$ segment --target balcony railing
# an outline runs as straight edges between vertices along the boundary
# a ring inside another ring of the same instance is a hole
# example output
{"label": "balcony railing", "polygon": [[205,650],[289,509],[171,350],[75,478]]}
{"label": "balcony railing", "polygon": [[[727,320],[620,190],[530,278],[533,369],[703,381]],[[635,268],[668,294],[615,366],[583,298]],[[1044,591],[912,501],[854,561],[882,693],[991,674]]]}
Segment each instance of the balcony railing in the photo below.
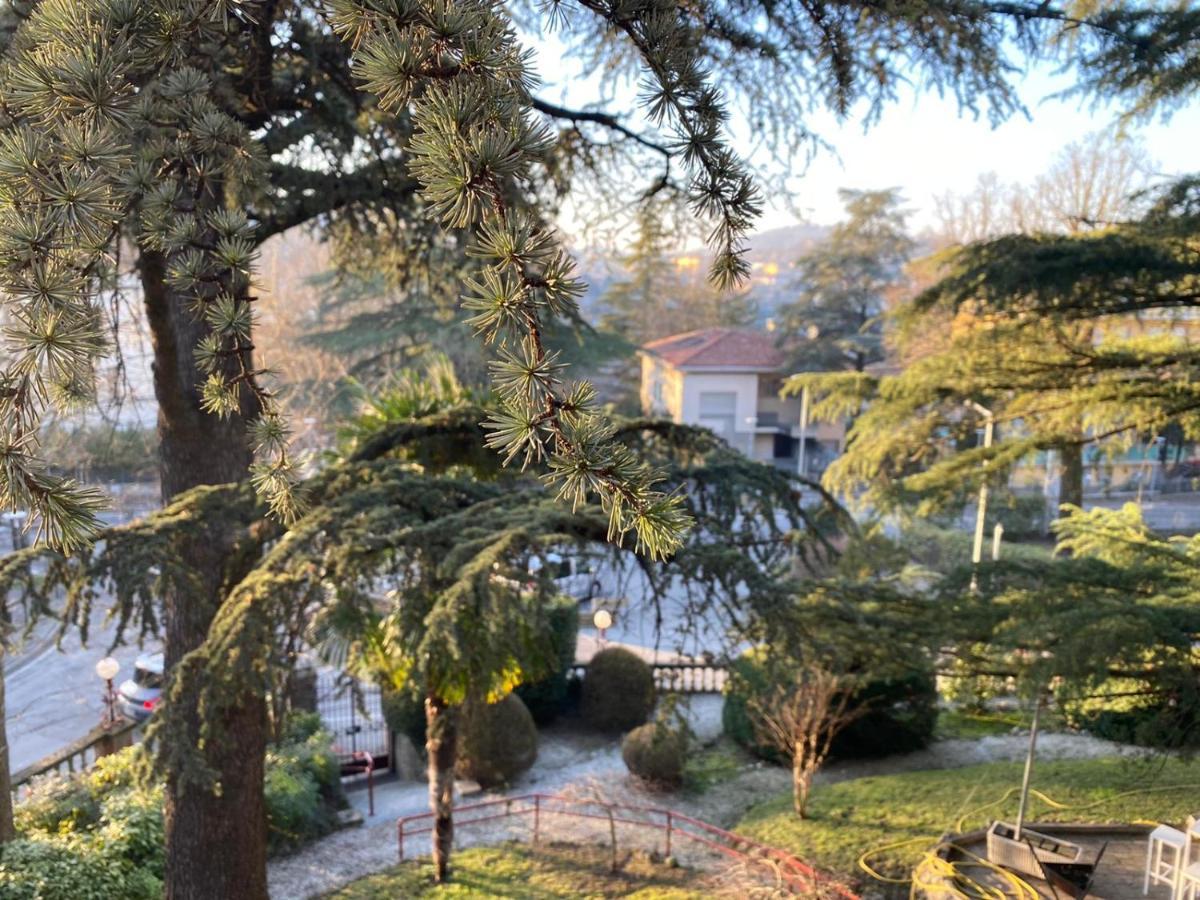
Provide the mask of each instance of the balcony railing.
{"label": "balcony railing", "polygon": [[11,780],[11,790],[17,798],[21,797],[35,779],[51,773],[70,774],[87,771],[95,765],[96,760],[126,747],[133,743],[138,724],[122,718],[118,723],[110,727],[98,726],[78,740],[30,765],[13,773]]}

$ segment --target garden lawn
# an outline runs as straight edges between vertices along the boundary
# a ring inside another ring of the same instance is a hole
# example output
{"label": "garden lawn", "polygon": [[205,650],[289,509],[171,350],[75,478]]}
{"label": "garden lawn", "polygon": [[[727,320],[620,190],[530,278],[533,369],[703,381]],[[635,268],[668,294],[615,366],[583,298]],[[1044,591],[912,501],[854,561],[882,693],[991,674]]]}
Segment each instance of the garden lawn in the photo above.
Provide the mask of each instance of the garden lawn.
{"label": "garden lawn", "polygon": [[[1024,709],[990,709],[978,712],[951,708],[940,710],[937,722],[935,735],[938,740],[957,739],[974,740],[985,737],[1010,735],[1016,730],[1027,731],[1030,725],[1031,711]],[[1056,709],[1043,711],[1041,727],[1046,733],[1064,728],[1066,724]]]}
{"label": "garden lawn", "polygon": [[[858,779],[815,788],[809,804],[810,819],[800,820],[792,812],[790,791],[753,807],[734,830],[760,841],[776,846],[844,878],[860,881],[868,879],[857,863],[861,853],[880,848],[868,858],[871,866],[885,875],[906,877],[920,857],[944,833],[976,829],[996,818],[1012,821],[1016,814],[1023,763],[996,763],[955,769],[917,772]],[[1031,787],[1068,808],[1056,809],[1032,795],[1027,820],[1102,823],[1156,821],[1179,823],[1200,805],[1200,761],[1108,759],[1037,762]],[[883,850],[888,844],[912,840],[908,845]]]}
{"label": "garden lawn", "polygon": [[427,861],[403,863],[384,872],[358,880],[327,896],[327,900],[394,900],[400,898],[520,898],[524,900],[552,900],[556,898],[635,898],[639,900],[700,900],[714,895],[716,891],[702,889],[696,871],[652,861],[644,852],[622,853],[618,855],[619,871],[610,872],[610,852],[604,847],[556,843],[542,844],[535,848],[514,842],[495,847],[467,849],[455,852],[451,859],[451,884],[437,885],[432,882],[432,868]]}

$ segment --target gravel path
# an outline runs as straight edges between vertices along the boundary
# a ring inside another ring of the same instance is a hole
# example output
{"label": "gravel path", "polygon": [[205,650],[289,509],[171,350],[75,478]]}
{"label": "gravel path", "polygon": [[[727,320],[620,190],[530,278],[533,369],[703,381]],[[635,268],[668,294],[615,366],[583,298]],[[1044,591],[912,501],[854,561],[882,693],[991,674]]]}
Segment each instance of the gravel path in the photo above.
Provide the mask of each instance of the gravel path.
{"label": "gravel path", "polygon": [[[575,727],[552,727],[542,731],[537,764],[506,791],[488,792],[465,798],[465,802],[538,792],[653,806],[664,806],[722,827],[731,827],[753,804],[790,787],[790,773],[785,769],[759,764],[748,765],[740,774],[696,796],[650,794],[627,776],[616,740],[579,732]],[[396,818],[428,810],[427,788],[423,782],[392,782],[377,787],[375,816],[366,817],[366,791],[352,791],[351,802],[365,814],[364,826],[339,832],[306,847],[295,856],[272,861],[269,871],[270,894],[277,900],[305,900],[392,865],[397,859]],[[986,762],[1024,759],[1028,736],[1014,735],[968,740],[942,740],[917,753],[877,760],[833,764],[818,775],[817,784],[898,772],[967,766]],[[1117,755],[1133,750],[1085,735],[1051,733],[1038,736],[1038,759],[1078,759]],[[459,829],[455,843],[462,847],[512,838],[527,838],[528,823],[516,819]],[[704,740],[713,740],[720,732],[720,697],[697,697],[691,716],[693,730]],[[556,839],[607,840],[607,822],[599,828],[572,821],[546,822]],[[653,849],[658,836],[647,829],[620,829],[619,844]],[[427,846],[427,834],[413,838],[413,851],[422,854]],[[709,861],[694,854],[685,854],[686,863],[703,867]]]}

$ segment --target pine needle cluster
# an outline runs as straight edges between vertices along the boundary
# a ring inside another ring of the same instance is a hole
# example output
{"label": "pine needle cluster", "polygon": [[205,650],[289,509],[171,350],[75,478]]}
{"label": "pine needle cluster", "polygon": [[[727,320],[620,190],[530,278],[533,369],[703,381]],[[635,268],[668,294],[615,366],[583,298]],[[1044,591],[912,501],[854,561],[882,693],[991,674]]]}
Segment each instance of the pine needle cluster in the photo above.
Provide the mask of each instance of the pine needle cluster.
{"label": "pine needle cluster", "polygon": [[[475,235],[470,252],[484,264],[479,276],[468,280],[464,302],[476,332],[498,348],[491,375],[501,404],[488,423],[489,443],[508,462],[548,465],[547,479],[574,508],[596,494],[608,515],[611,540],[632,532],[638,549],[660,559],[677,549],[687,522],[681,497],[656,490],[658,476],[625,447],[613,440],[611,427],[597,411],[591,385],[564,382],[562,362],[546,347],[545,328],[551,319],[576,316],[583,285],[574,275],[571,259],[522,198],[531,165],[549,148],[550,136],[532,117],[528,58],[499,9],[479,0],[431,3],[336,0],[330,5],[334,29],[355,47],[355,73],[386,109],[408,108],[415,127],[413,169],[432,214],[450,228],[469,228]],[[704,209],[729,209],[752,194],[748,179],[740,190],[730,187],[732,157],[715,149],[721,116],[714,92],[701,90],[701,71],[685,55],[671,82],[658,92],[654,110],[663,117],[672,109],[685,111],[695,143],[687,155],[714,178]],[[733,245],[749,220],[728,213],[715,236],[732,256],[738,256]],[[727,260],[728,278],[736,278],[743,270]],[[664,59],[656,70],[666,79],[669,65]],[[667,38],[660,30],[641,38]]]}
{"label": "pine needle cluster", "polygon": [[51,473],[38,455],[38,428],[46,408],[86,402],[94,396],[95,362],[107,352],[98,297],[113,284],[118,243],[128,237],[167,256],[169,286],[184,295],[210,330],[196,351],[205,408],[218,415],[249,414],[259,459],[253,476],[270,508],[284,520],[295,516],[294,475],[286,452],[287,434],[271,393],[261,386],[251,360],[251,224],[229,201],[264,177],[262,158],[245,127],[214,105],[212,83],[203,70],[187,65],[200,48],[219,46],[225,35],[254,10],[251,3],[162,2],[147,4],[116,0],[38,3],[7,46],[0,74],[0,289],[6,297],[5,364],[0,373],[0,505],[33,510],[46,541],[69,552],[97,534],[103,498],[97,491]]}

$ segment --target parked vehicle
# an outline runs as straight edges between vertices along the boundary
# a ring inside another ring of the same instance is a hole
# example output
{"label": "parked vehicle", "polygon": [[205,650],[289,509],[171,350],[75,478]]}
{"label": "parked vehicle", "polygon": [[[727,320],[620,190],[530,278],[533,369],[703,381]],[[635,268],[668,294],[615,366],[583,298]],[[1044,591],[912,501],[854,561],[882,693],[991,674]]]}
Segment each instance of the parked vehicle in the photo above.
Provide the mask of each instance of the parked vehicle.
{"label": "parked vehicle", "polygon": [[161,699],[164,682],[164,658],[161,652],[140,655],[136,660],[133,676],[118,687],[118,708],[125,717],[136,722],[143,722],[151,716]]}
{"label": "parked vehicle", "polygon": [[534,556],[530,558],[528,569],[531,576],[537,577],[544,566],[547,573],[557,586],[560,592],[577,600],[582,606],[601,594],[602,589],[597,561],[589,556],[566,555],[550,550],[542,556]]}

